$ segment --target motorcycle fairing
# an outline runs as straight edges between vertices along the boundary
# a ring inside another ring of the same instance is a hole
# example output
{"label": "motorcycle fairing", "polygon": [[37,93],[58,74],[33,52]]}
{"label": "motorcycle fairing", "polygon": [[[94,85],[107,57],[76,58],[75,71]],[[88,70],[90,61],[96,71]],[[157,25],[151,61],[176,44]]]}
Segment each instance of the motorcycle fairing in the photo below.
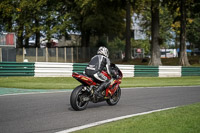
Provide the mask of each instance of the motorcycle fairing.
{"label": "motorcycle fairing", "polygon": [[92,85],[96,85],[96,83],[92,80],[93,79],[83,74],[78,74],[80,73],[73,72],[72,75],[72,77],[79,81],[81,83],[85,85],[90,85],[88,86]]}
{"label": "motorcycle fairing", "polygon": [[106,90],[106,92],[105,97],[109,97],[109,94],[111,96],[115,93],[118,88],[120,83],[121,83],[121,80],[113,80],[112,82]]}

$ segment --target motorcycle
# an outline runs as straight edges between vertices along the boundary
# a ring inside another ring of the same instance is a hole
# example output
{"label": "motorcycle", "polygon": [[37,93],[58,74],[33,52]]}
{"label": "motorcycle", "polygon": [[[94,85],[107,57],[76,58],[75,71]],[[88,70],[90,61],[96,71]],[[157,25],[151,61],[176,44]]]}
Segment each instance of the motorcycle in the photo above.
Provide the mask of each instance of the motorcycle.
{"label": "motorcycle", "polygon": [[87,106],[89,102],[97,103],[98,102],[106,101],[108,105],[110,105],[112,106],[117,104],[120,99],[121,93],[121,89],[119,85],[121,82],[123,75],[119,68],[114,64],[111,64],[111,69],[113,76],[114,74],[113,78],[110,77],[106,71],[102,71],[102,74],[107,77],[110,81],[111,82],[110,85],[103,91],[99,93],[101,93],[103,97],[100,97],[100,98],[95,95],[94,94],[95,90],[97,89],[100,84],[97,82],[96,82],[91,78],[84,74],[82,74],[75,72],[72,73],[72,77],[74,78],[82,84],[78,86],[72,91],[70,98],[70,102],[71,106],[74,110],[79,111],[86,109]]}

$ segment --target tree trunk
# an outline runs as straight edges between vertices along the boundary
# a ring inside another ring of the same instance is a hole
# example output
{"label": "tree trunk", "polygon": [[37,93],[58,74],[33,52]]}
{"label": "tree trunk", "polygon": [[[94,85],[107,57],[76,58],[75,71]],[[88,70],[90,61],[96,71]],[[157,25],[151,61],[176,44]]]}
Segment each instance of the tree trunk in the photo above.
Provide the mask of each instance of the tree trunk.
{"label": "tree trunk", "polygon": [[151,26],[151,40],[152,38],[151,43],[151,59],[149,63],[149,65],[156,66],[162,65],[160,57],[160,52],[159,37],[159,0],[151,0],[151,19],[152,17]]}
{"label": "tree trunk", "polygon": [[184,66],[190,66],[187,55],[186,49],[187,49],[185,41],[186,37],[186,13],[185,0],[181,0],[181,5],[180,9],[181,13],[181,25],[180,40],[180,54],[179,61],[179,65]]}
{"label": "tree trunk", "polygon": [[19,48],[22,48],[23,46],[23,34],[19,34],[21,35],[18,35],[17,40],[17,44]]}
{"label": "tree trunk", "polygon": [[[177,52],[178,47],[178,43],[179,39],[178,34],[176,32],[175,43],[175,48]],[[179,54],[176,56],[179,57]]]}
{"label": "tree trunk", "polygon": [[89,47],[90,39],[90,34],[86,31],[81,31],[81,46],[84,47]]}
{"label": "tree trunk", "polygon": [[25,35],[26,33],[25,38],[25,48],[28,48],[29,46],[29,37],[27,36],[28,34],[28,28],[29,27],[25,26]]}
{"label": "tree trunk", "polygon": [[29,46],[29,38],[27,36],[25,39],[25,48],[28,48]]}
{"label": "tree trunk", "polygon": [[17,35],[17,44],[19,48],[22,48],[23,46],[23,38],[24,40],[23,33],[23,29],[24,31],[23,25],[20,25],[19,23],[19,27]]}
{"label": "tree trunk", "polygon": [[12,17],[9,17],[7,23],[8,27],[7,31],[9,32],[13,32],[12,27],[13,23],[12,25]]}
{"label": "tree trunk", "polygon": [[39,49],[40,45],[40,32],[38,31],[36,31],[36,38],[35,43],[37,48],[38,47]]}
{"label": "tree trunk", "polygon": [[[41,30],[37,29],[35,34],[36,36],[35,43],[36,47],[38,47],[39,49],[40,45],[40,31]],[[38,29],[39,26],[39,21],[36,17],[35,19],[35,24]]]}
{"label": "tree trunk", "polygon": [[131,25],[131,14],[130,16],[131,12],[130,10],[131,6],[129,0],[126,0],[126,39],[125,54],[125,61],[127,61],[131,59],[131,40],[130,42],[131,37],[131,33],[130,29]]}

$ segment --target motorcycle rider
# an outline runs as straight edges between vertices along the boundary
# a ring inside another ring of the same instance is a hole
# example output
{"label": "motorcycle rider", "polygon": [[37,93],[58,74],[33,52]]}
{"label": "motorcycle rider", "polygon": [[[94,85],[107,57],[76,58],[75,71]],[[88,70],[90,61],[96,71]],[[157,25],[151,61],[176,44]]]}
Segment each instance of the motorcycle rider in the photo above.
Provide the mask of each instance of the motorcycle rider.
{"label": "motorcycle rider", "polygon": [[105,89],[110,85],[110,80],[105,76],[101,73],[103,69],[104,70],[106,68],[108,74],[111,75],[110,60],[108,57],[109,57],[109,52],[107,48],[102,46],[98,48],[97,55],[93,56],[90,61],[88,65],[85,69],[85,74],[90,77],[97,81],[97,82],[101,83],[99,87],[98,87],[94,93],[96,96],[101,97],[102,97],[101,93],[99,92],[101,92]]}

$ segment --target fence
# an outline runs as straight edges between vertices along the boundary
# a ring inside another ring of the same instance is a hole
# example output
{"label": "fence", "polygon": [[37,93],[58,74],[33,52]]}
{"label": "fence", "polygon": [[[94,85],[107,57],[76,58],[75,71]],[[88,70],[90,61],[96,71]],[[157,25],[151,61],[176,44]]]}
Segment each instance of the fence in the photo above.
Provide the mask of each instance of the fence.
{"label": "fence", "polygon": [[[72,73],[73,72],[77,72],[82,73],[87,65],[86,63],[63,63],[45,62],[27,63],[5,62],[1,62],[0,65],[0,76],[25,76],[46,77],[71,77]],[[171,66],[161,66],[157,67],[136,65],[125,65],[117,64],[117,65],[122,72],[124,77],[171,77],[192,76],[200,76],[200,67],[191,67]]]}
{"label": "fence", "polygon": [[[0,48],[0,62],[5,61],[28,62],[57,62],[68,63],[85,62],[89,62],[89,61],[93,55],[94,56],[96,53],[98,48],[96,47],[71,47],[57,48],[59,47],[53,48],[9,48],[3,47],[5,48]],[[110,53],[110,59],[112,59],[112,61],[118,60],[121,58],[122,60],[122,51],[117,51],[111,50]]]}

